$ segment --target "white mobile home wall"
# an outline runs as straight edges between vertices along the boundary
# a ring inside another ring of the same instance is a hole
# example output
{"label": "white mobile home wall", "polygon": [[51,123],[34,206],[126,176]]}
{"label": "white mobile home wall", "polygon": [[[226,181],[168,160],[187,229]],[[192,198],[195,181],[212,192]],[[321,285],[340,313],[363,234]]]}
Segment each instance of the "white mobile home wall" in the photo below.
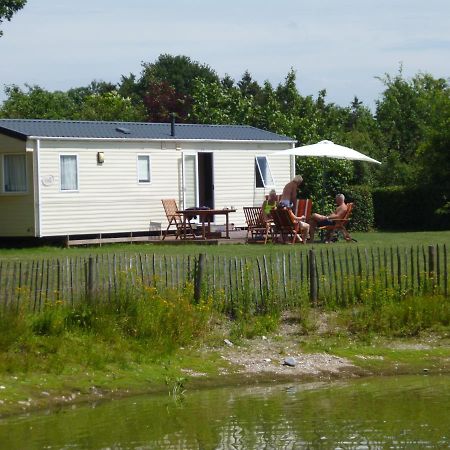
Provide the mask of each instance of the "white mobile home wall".
{"label": "white mobile home wall", "polygon": [[[27,150],[25,141],[17,139],[4,135],[0,135],[0,236],[10,237],[13,236],[35,236],[35,196],[33,174],[33,153],[25,151]],[[19,192],[15,193],[9,192],[4,192],[4,155],[11,154],[24,154],[26,157],[26,170],[27,188],[26,192]]]}
{"label": "white mobile home wall", "polygon": [[[239,210],[230,216],[230,221],[237,226],[246,226],[242,207],[260,205],[264,197],[272,187],[255,188],[255,156],[267,156],[278,193],[294,174],[293,158],[273,156],[272,151],[289,148],[291,143],[217,142],[180,142],[105,140],[40,139],[28,141],[29,192],[25,195],[1,195],[0,212],[4,215],[4,206],[7,202],[11,212],[8,226],[1,225],[0,236],[19,236],[34,235],[39,237],[144,231],[149,230],[150,223],[160,223],[163,230],[168,225],[161,202],[163,198],[176,198],[179,206],[183,208],[182,175],[182,156],[184,151],[213,152],[214,201],[216,207],[234,206]],[[60,168],[60,155],[76,155],[78,163],[78,191],[61,191]],[[151,163],[151,183],[139,183],[137,176],[137,155],[149,155]],[[104,164],[97,161],[97,152],[104,152]],[[14,139],[21,144],[16,147],[16,151],[24,151],[25,143]],[[36,191],[33,188],[33,173]],[[4,152],[4,144],[0,148]]]}

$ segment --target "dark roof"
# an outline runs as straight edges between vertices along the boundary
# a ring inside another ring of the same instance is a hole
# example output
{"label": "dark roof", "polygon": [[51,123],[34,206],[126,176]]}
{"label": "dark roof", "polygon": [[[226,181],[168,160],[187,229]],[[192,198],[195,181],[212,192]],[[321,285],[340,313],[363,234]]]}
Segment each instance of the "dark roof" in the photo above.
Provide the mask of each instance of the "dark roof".
{"label": "dark roof", "polygon": [[171,136],[171,123],[113,122],[87,121],[44,120],[24,119],[0,119],[0,133],[24,140],[31,136],[43,138],[70,138],[115,139],[120,138],[125,140],[134,139],[177,140],[208,140],[215,141],[219,140],[242,141],[278,141],[293,142],[292,138],[249,126],[239,125],[221,125],[175,124],[175,136]]}

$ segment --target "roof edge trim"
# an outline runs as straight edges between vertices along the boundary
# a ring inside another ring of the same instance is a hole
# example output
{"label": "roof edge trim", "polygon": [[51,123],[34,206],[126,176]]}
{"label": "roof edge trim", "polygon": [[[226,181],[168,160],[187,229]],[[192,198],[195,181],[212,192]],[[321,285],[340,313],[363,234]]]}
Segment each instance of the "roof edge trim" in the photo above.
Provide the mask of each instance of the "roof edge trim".
{"label": "roof edge trim", "polygon": [[50,136],[52,137],[40,136],[28,136],[29,140],[55,141],[59,140],[66,141],[102,141],[123,142],[127,142],[131,141],[136,142],[205,142],[232,143],[265,143],[288,144],[298,142],[295,140],[272,140],[250,139],[246,140],[220,139],[193,139],[166,137],[168,138],[104,138],[82,137],[58,137]]}
{"label": "roof edge trim", "polygon": [[8,136],[14,138],[24,141],[28,140],[27,139],[27,135],[14,130],[8,129],[10,128],[5,128],[0,126],[0,133]]}

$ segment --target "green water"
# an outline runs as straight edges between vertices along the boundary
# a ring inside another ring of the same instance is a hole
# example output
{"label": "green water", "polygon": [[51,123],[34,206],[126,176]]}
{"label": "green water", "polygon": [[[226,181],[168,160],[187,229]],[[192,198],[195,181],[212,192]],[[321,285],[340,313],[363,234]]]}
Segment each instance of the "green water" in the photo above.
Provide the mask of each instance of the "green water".
{"label": "green water", "polygon": [[287,385],[264,385],[249,387],[213,389],[187,393],[181,401],[166,396],[144,396],[49,412],[45,412],[0,420],[0,449],[249,449],[379,449],[450,448],[450,376],[411,376],[394,378],[375,378],[341,382],[313,383],[294,383]]}

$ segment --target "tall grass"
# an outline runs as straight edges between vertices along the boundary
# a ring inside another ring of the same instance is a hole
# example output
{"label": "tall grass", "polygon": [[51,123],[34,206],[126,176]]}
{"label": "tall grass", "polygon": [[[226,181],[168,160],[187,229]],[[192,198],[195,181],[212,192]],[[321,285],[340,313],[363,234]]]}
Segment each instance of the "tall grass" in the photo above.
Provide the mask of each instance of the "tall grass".
{"label": "tall grass", "polygon": [[82,365],[88,367],[103,367],[109,363],[121,361],[126,365],[141,355],[150,356],[167,355],[177,348],[202,338],[209,329],[211,318],[213,314],[211,304],[207,301],[193,302],[192,285],[187,285],[183,291],[168,289],[160,292],[153,287],[143,286],[138,281],[132,286],[125,283],[119,283],[115,294],[109,302],[99,293],[95,298],[83,298],[73,306],[63,299],[53,302],[46,302],[40,312],[31,312],[30,304],[31,300],[22,295],[19,307],[3,309],[0,313],[0,371],[9,372],[36,370],[59,372],[64,370],[64,364],[69,363]]}
{"label": "tall grass", "polygon": [[[307,331],[313,331],[314,327],[308,320],[308,312],[322,308],[334,311],[347,332],[360,335],[375,333],[391,336],[412,336],[428,329],[448,329],[450,325],[450,300],[438,293],[432,279],[427,280],[424,273],[421,285],[412,289],[413,283],[406,274],[403,281],[395,288],[386,283],[386,273],[382,271],[365,276],[345,275],[340,289],[326,273],[321,282],[323,296],[319,304],[309,305],[306,282],[300,283],[304,275],[273,270],[273,264],[258,260],[252,266],[250,261],[234,258],[219,281],[203,289],[201,299],[194,300],[194,289],[191,282],[184,280],[179,287],[172,287],[170,283],[159,283],[155,276],[150,286],[132,269],[119,273],[115,282],[107,286],[100,284],[85,297],[65,299],[62,292],[46,298],[40,310],[34,308],[35,297],[23,286],[14,295],[15,303],[6,303],[0,310],[0,372],[19,372],[36,371],[61,373],[71,367],[107,368],[109,364],[120,364],[125,367],[146,359],[170,354],[178,348],[200,341],[206,337],[217,317],[231,318],[230,337],[235,340],[257,336],[275,331],[285,310],[294,309],[300,312],[299,325]],[[230,271],[231,264],[238,264],[238,270]]]}
{"label": "tall grass", "polygon": [[375,280],[375,282],[363,284],[359,293],[358,299],[349,307],[343,309],[342,321],[350,332],[357,334],[375,333],[390,336],[414,336],[425,330],[432,329],[438,330],[450,327],[450,300],[441,294],[435,295],[430,287],[431,282],[418,294],[412,295],[410,291],[383,287],[381,280]]}

